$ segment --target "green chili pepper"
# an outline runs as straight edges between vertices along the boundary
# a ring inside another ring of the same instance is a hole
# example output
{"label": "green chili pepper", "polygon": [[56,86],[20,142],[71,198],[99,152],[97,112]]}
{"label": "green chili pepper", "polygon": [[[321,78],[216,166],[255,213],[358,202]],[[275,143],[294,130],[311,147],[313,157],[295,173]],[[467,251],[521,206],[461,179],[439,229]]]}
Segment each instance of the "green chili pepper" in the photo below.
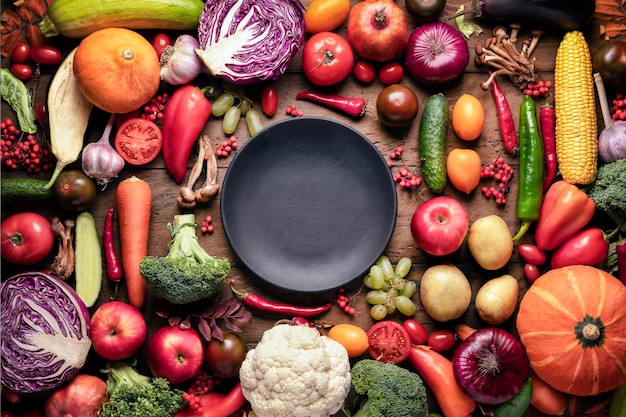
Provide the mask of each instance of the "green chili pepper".
{"label": "green chili pepper", "polygon": [[2,68],[0,71],[0,93],[2,97],[13,109],[17,114],[18,121],[21,131],[31,134],[37,132],[36,116],[32,106],[30,93],[28,89],[22,81],[11,73],[8,69]]}
{"label": "green chili pepper", "polygon": [[529,378],[519,392],[511,399],[501,404],[494,406],[493,410],[493,417],[522,417],[528,408],[529,407],[532,395],[532,378]]}
{"label": "green chili pepper", "polygon": [[516,210],[516,216],[522,223],[520,230],[513,238],[514,242],[521,239],[533,222],[539,219],[543,193],[543,149],[538,126],[534,100],[526,94],[520,106],[520,146],[519,155],[520,161],[518,194]]}

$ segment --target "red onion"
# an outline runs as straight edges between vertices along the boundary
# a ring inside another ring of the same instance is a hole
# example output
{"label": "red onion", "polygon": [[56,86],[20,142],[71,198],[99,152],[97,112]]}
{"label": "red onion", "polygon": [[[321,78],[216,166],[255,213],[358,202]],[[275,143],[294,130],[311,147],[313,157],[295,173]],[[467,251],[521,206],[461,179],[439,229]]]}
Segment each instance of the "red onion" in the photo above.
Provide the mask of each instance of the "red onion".
{"label": "red onion", "polygon": [[626,121],[620,120],[613,122],[611,116],[603,80],[598,72],[593,74],[598,96],[600,101],[603,118],[605,126],[604,130],[600,134],[598,140],[598,155],[603,163],[610,163],[626,157]]}
{"label": "red onion", "polygon": [[453,357],[453,367],[456,380],[466,393],[477,402],[487,404],[499,404],[509,400],[519,392],[527,380],[529,373],[529,362],[522,344],[517,338],[507,331],[497,328],[490,327],[479,329],[459,345]]}
{"label": "red onion", "polygon": [[467,42],[459,31],[447,23],[440,21],[419,25],[410,35],[404,52],[405,68],[416,80],[425,84],[440,84],[455,79],[463,73],[469,62],[469,50]]}

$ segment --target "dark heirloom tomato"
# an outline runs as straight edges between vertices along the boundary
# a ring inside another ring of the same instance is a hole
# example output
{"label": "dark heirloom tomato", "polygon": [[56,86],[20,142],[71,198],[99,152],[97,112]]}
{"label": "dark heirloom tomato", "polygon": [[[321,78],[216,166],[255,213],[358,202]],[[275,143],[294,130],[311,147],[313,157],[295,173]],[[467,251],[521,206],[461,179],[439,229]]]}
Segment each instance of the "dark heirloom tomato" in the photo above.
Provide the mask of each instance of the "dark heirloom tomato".
{"label": "dark heirloom tomato", "polygon": [[351,47],[347,40],[337,33],[331,32],[319,32],[310,37],[303,48],[302,57],[302,65],[304,73],[310,82],[319,86],[327,86],[335,84],[346,78],[352,70],[354,63],[354,55]]}
{"label": "dark heirloom tomato", "polygon": [[388,363],[392,363],[396,364],[402,362],[408,357],[411,346],[411,342],[410,337],[407,331],[402,325],[397,322],[389,320],[383,320],[373,325],[367,332],[369,344],[368,353],[372,358]]}
{"label": "dark heirloom tomato", "polygon": [[33,265],[43,260],[50,252],[54,244],[55,238],[49,220],[37,213],[29,212],[22,212],[10,216],[3,221],[1,225],[1,254],[2,258],[12,263],[19,265]]}
{"label": "dark heirloom tomato", "polygon": [[437,20],[439,16],[446,4],[446,0],[406,0],[405,4],[407,11],[419,23]]}
{"label": "dark heirloom tomato", "polygon": [[614,39],[605,43],[594,52],[593,57],[593,66],[595,70],[599,72],[605,84],[609,86],[618,87],[622,87],[626,86],[626,42]]}
{"label": "dark heirloom tomato", "polygon": [[400,84],[393,84],[386,87],[379,93],[376,104],[377,108],[377,113],[379,121],[388,126],[393,127],[401,127],[409,125],[414,120],[418,113],[418,99],[415,93],[410,88]]}
{"label": "dark heirloom tomato", "polygon": [[63,208],[67,210],[76,211],[80,212],[88,209],[95,203],[97,195],[96,187],[94,181],[80,170],[68,170],[62,172],[55,182],[52,188],[53,195],[57,203]]}
{"label": "dark heirloom tomato", "polygon": [[140,117],[135,117],[124,122],[119,128],[115,138],[115,148],[125,161],[133,165],[141,165],[149,163],[156,158],[162,147],[162,132],[158,125],[151,121]]}
{"label": "dark heirloom tomato", "polygon": [[245,358],[247,351],[247,346],[243,339],[234,333],[224,333],[224,341],[220,341],[214,338],[209,342],[205,350],[205,356],[204,365],[211,373],[219,378],[231,378],[237,376],[242,362]]}

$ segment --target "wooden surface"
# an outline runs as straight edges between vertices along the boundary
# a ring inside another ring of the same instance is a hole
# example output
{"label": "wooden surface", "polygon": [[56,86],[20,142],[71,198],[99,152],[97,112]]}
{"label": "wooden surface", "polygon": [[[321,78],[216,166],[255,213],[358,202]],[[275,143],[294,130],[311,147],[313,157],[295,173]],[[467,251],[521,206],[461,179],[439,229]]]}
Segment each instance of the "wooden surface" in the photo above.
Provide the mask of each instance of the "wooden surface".
{"label": "wooden surface", "polygon": [[[377,121],[375,100],[383,85],[377,80],[368,85],[358,83],[351,75],[339,85],[324,89],[316,88],[309,84],[300,70],[300,56],[294,59],[287,73],[274,83],[279,92],[279,110],[273,118],[262,117],[266,126],[288,117],[283,109],[293,103],[308,116],[323,116],[349,124],[368,137],[385,157],[398,145],[404,146],[403,162],[409,169],[417,172],[419,160],[417,139],[420,119],[424,104],[431,94],[443,92],[451,107],[463,93],[473,94],[482,101],[486,114],[486,122],[482,135],[474,142],[465,142],[458,139],[450,127],[447,138],[447,152],[457,147],[472,148],[480,153],[483,164],[501,155],[517,172],[518,160],[507,155],[500,139],[495,106],[490,92],[481,90],[479,83],[487,78],[486,68],[474,66],[474,46],[491,35],[492,26],[479,22],[485,32],[469,39],[470,63],[462,77],[449,85],[429,87],[419,84],[405,74],[402,83],[412,88],[419,97],[420,112],[416,120],[407,128],[386,128]],[[417,206],[433,196],[423,184],[412,192],[397,188],[398,212],[395,230],[385,252],[394,264],[402,257],[409,256],[415,263],[408,277],[418,282],[427,267],[448,261],[461,268],[471,282],[473,295],[487,279],[509,273],[518,279],[521,298],[528,286],[523,276],[523,264],[516,252],[507,266],[497,271],[487,271],[480,268],[470,255],[466,244],[452,255],[438,258],[427,255],[415,245],[410,232],[410,219]],[[170,237],[167,225],[180,210],[175,201],[180,189],[164,169],[161,156],[148,165],[136,168],[127,165],[116,180],[99,192],[96,204],[90,209],[101,231],[108,206],[114,203],[115,190],[119,181],[135,175],[149,182],[154,194],[149,243],[149,255],[165,256]],[[193,210],[199,223],[207,214],[213,217],[214,234],[198,234],[201,245],[213,256],[228,258],[233,265],[223,291],[223,297],[230,297],[229,281],[235,281],[238,288],[253,291],[273,300],[307,305],[334,301],[337,291],[308,295],[290,293],[269,286],[250,273],[229,247],[221,223],[219,194],[214,201]],[[482,216],[497,214],[505,220],[513,235],[521,224],[515,217],[517,178],[513,179],[507,205],[502,207],[487,199],[477,189],[468,196],[456,190],[448,183],[443,194],[458,199],[469,212],[471,222]],[[294,100],[296,93],[305,90],[327,91],[347,96],[361,96],[367,99],[368,111],[361,119],[354,119],[312,103]],[[349,316],[336,307],[319,318],[332,323],[351,322],[367,330],[373,323],[362,291],[351,300],[357,314]],[[552,34],[542,37],[534,54],[537,66],[543,79],[552,81],[554,60],[561,34]],[[242,325],[242,336],[251,348],[258,342],[263,332],[282,316],[253,311],[252,319]],[[416,294],[413,298],[419,307],[415,317],[430,329],[447,328],[459,321],[475,326],[483,326],[472,305],[462,317],[452,323],[435,323],[425,314]],[[143,312],[148,322],[150,333],[167,323],[156,315],[160,302],[149,293]],[[40,207],[26,206],[11,208],[2,205],[2,218],[19,211],[37,211],[49,218],[55,215],[65,219],[73,214],[62,212],[55,207]],[[95,109],[88,130],[85,143],[99,139],[108,115]],[[519,106],[523,96],[508,79],[500,78],[500,84],[505,91],[517,123]],[[124,284],[115,295],[112,286],[103,278],[102,294],[96,306],[111,299],[127,301]],[[584,31],[592,51],[604,42],[600,35],[597,21]],[[224,139],[220,120],[212,117],[205,128],[215,143]],[[37,93],[37,100],[43,99],[52,70],[44,68]],[[454,15],[462,0],[449,0],[442,17]],[[247,86],[246,93],[254,101],[253,108],[259,108],[259,87]],[[218,183],[222,181],[232,156],[219,160]],[[235,134],[241,146],[249,136],[243,120]],[[362,280],[358,279],[346,287],[347,295],[354,296],[360,289]],[[3,262],[2,277],[21,270]],[[23,172],[3,171],[4,178],[28,175]],[[220,81],[206,77],[198,81],[220,87]],[[90,365],[95,369],[102,363],[92,352]],[[2,117],[12,116],[11,110],[2,102]],[[530,28],[524,27],[520,32],[520,39],[530,36]],[[514,319],[501,326],[514,332]],[[40,267],[50,266],[56,249]],[[65,47],[71,46],[73,41],[56,39]],[[532,241],[532,229],[523,241]],[[394,173],[402,163],[394,162]],[[411,31],[416,25],[409,17]],[[390,319],[401,320],[402,316],[394,315]],[[36,176],[47,179],[51,173]],[[345,26],[338,31],[345,34]],[[193,163],[193,157],[189,162],[189,169]],[[480,182],[490,186],[491,182]]]}

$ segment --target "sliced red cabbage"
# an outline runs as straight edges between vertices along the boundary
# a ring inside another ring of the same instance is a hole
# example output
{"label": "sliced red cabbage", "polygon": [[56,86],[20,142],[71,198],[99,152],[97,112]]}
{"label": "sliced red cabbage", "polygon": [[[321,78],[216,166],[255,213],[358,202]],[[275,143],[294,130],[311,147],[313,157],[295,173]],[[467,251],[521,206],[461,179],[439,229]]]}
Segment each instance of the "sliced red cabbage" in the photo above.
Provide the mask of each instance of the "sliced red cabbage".
{"label": "sliced red cabbage", "polygon": [[38,392],[54,388],[72,379],[83,366],[91,346],[89,311],[71,287],[56,277],[40,272],[27,272],[7,278],[0,287],[1,323],[1,383],[11,390],[22,393]]}
{"label": "sliced red cabbage", "polygon": [[198,35],[200,47],[195,51],[213,75],[223,78],[232,83],[242,85],[264,80],[275,80],[286,71],[293,57],[300,49],[303,43],[305,27],[304,14],[305,9],[299,0],[207,0],[199,21]]}

